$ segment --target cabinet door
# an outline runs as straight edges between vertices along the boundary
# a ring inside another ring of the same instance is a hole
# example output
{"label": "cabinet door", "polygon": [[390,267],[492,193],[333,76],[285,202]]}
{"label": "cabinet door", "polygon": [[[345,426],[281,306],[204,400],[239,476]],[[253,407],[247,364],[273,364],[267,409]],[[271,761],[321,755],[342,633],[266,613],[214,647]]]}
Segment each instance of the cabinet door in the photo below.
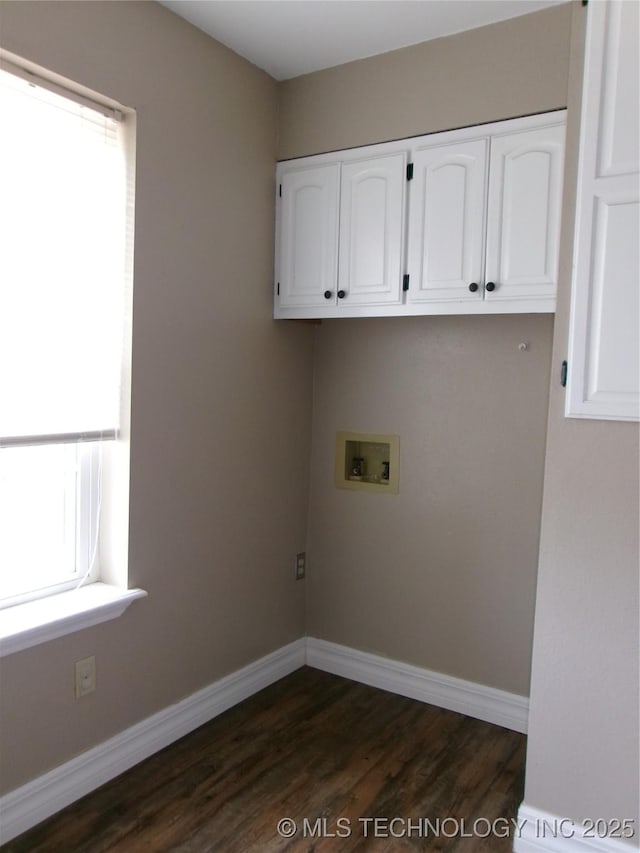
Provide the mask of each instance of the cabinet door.
{"label": "cabinet door", "polygon": [[638,84],[640,76],[637,37],[639,22],[639,3],[612,1],[589,4],[582,114],[568,363],[567,416],[637,421],[640,417],[640,269],[638,247],[640,228],[639,158],[640,96]]}
{"label": "cabinet door", "polygon": [[414,176],[410,191],[408,260],[409,284],[408,301],[413,302],[454,300],[481,301],[483,293],[483,272],[487,139],[482,139],[419,150],[413,156]]}
{"label": "cabinet door", "polygon": [[564,154],[564,124],[547,127],[492,137],[491,145],[487,229],[486,268],[487,300],[549,299],[556,297]]}
{"label": "cabinet door", "polygon": [[404,220],[406,173],[406,153],[399,153],[368,160],[343,163],[342,168],[340,214],[339,289],[339,305],[369,305],[399,303],[402,298],[402,255]]}
{"label": "cabinet door", "polygon": [[[335,303],[337,275],[339,163],[312,168],[283,171],[280,180],[281,194],[279,201],[277,284],[279,293],[278,302],[282,308],[311,307]],[[329,299],[325,298],[325,292],[331,293]]]}

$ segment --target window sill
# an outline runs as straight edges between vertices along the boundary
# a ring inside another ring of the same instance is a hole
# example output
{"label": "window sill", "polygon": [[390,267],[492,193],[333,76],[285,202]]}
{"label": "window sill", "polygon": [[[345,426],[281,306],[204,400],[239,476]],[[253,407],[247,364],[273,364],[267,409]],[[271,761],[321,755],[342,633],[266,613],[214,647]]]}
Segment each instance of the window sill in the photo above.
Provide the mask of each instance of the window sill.
{"label": "window sill", "polygon": [[0,657],[5,656],[121,616],[134,600],[146,596],[147,592],[140,589],[125,590],[102,583],[95,583],[80,589],[62,593],[0,610]]}

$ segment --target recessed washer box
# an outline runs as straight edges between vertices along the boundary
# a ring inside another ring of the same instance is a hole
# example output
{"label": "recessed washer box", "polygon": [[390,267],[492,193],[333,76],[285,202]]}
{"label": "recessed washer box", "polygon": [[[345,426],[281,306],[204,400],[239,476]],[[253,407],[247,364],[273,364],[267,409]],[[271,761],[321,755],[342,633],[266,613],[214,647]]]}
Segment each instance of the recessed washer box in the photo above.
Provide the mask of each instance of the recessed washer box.
{"label": "recessed washer box", "polygon": [[371,492],[382,494],[397,494],[399,489],[399,436],[361,433],[341,431],[336,434],[335,475],[335,484],[337,488]]}

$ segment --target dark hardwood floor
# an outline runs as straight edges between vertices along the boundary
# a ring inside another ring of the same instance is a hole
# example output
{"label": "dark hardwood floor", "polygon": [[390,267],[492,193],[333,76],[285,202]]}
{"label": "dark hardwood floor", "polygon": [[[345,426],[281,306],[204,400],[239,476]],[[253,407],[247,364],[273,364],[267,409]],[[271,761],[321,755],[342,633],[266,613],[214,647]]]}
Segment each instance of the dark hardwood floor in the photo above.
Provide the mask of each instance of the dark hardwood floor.
{"label": "dark hardwood floor", "polygon": [[[100,853],[104,851],[178,851],[184,853],[267,853],[271,851],[407,851],[412,850],[506,853],[512,849],[513,823],[523,791],[525,737],[518,733],[305,667],[243,702],[1,848],[9,853]],[[295,821],[296,831],[290,839],[278,834],[278,823],[286,817]]]}

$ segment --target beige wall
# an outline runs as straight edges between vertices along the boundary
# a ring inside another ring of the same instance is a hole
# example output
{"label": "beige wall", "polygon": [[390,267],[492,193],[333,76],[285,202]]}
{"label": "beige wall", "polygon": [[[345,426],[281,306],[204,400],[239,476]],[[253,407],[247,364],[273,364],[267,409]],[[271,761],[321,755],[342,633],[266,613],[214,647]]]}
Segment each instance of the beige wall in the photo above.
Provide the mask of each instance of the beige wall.
{"label": "beige wall", "polygon": [[[308,548],[307,634],[520,694],[528,694],[552,328],[550,316],[414,318],[325,321],[316,331],[313,433]],[[338,429],[400,435],[400,483],[398,496],[336,490],[333,481],[334,442]],[[526,353],[517,349],[521,341],[530,344]]]}
{"label": "beige wall", "polygon": [[570,6],[565,4],[536,13],[296,78],[280,84],[280,128],[278,158],[282,159],[416,135],[564,107],[566,103]]}
{"label": "beige wall", "polygon": [[[307,326],[272,322],[273,176],[275,155],[276,85],[269,77],[155,3],[47,3],[0,3],[0,42],[2,47],[137,109],[138,133],[131,476],[130,582],[149,591],[149,598],[133,604],[123,618],[2,659],[0,739],[3,790],[11,789],[247,663],[304,634],[304,589],[293,580],[294,554],[304,548],[307,506],[312,332]],[[98,690],[78,703],[73,696],[73,661],[91,654],[96,655]]]}
{"label": "beige wall", "polygon": [[[515,316],[324,321],[316,331],[311,486],[308,541],[307,634],[528,696],[553,319],[543,316]],[[536,14],[281,83],[280,157],[333,149],[566,106],[571,10],[560,6]],[[400,434],[400,495],[383,497],[335,490],[332,482],[334,437],[337,430]],[[520,342],[530,343],[527,353],[517,349]]]}
{"label": "beige wall", "polygon": [[578,820],[598,817],[635,819],[636,834],[640,826],[638,678],[639,624],[639,437],[637,424],[563,418],[564,394],[557,381],[559,366],[567,354],[567,342],[581,81],[583,64],[585,9],[575,3],[570,89],[563,248],[561,260],[561,293],[557,312],[553,356],[554,370],[550,402],[535,632],[525,801],[532,806]]}
{"label": "beige wall", "polygon": [[[311,504],[309,520],[308,633],[526,694],[527,688],[553,322],[550,317],[437,318],[325,322],[318,328],[270,321],[276,90],[272,80],[154,3],[0,3],[0,45],[138,110],[138,151],[130,565],[132,582],[151,593],[117,621],[2,659],[1,721],[2,790],[11,789],[240,666],[305,633],[303,585],[292,582],[291,556],[306,545],[312,341],[315,361]],[[562,815],[634,817],[637,800],[637,433],[631,425],[563,420],[561,395],[554,378],[549,421],[526,798],[531,804]],[[281,84],[279,157],[288,157],[565,106],[571,9],[561,7]],[[397,432],[401,435],[401,492],[396,498],[335,491],[332,485],[333,434],[339,429]],[[562,288],[555,330],[552,378],[566,349],[571,229],[564,243]],[[91,653],[98,659],[98,692],[79,703],[72,698],[73,661]],[[575,132],[570,113],[569,170],[575,170]],[[564,222],[570,224],[573,207],[569,197]]]}

